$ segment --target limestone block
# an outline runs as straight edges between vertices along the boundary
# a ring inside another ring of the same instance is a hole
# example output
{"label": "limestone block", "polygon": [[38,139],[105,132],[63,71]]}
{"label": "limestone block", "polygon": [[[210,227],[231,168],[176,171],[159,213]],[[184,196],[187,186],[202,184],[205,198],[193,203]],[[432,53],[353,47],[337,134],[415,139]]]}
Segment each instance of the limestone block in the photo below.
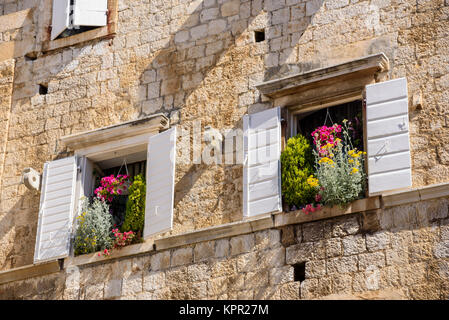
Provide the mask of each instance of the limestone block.
{"label": "limestone block", "polygon": [[357,260],[358,262],[357,256],[343,256],[345,257],[341,257],[330,259],[327,262],[327,272],[330,276],[337,273],[341,274],[355,272],[357,271]]}
{"label": "limestone block", "polygon": [[189,282],[193,282],[206,281],[210,279],[211,277],[211,270],[209,266],[206,264],[202,263],[200,264],[195,264],[188,266],[187,270],[187,274]]}
{"label": "limestone block", "polygon": [[226,20],[222,19],[218,19],[220,20],[213,20],[209,22],[208,27],[208,34],[211,35],[215,35],[221,33],[225,31],[227,27],[227,23]]}
{"label": "limestone block", "polygon": [[351,293],[352,291],[352,275],[350,274],[344,274],[338,275],[338,274],[332,276],[332,284],[333,292],[341,294],[342,293]]}
{"label": "limestone block", "polygon": [[220,277],[218,278],[210,279],[207,283],[208,296],[211,297],[217,296],[219,295],[226,294],[227,290],[227,277]]}
{"label": "limestone block", "polygon": [[286,263],[291,265],[292,264],[300,263],[313,260],[321,259],[325,259],[325,247],[323,243],[319,242],[309,242],[307,243],[303,243],[296,245],[291,246],[286,249]]}
{"label": "limestone block", "polygon": [[254,247],[255,243],[254,234],[247,234],[249,235],[245,235],[234,237],[233,236],[230,240],[230,254],[232,255],[236,255],[242,253],[250,252]]}
{"label": "limestone block", "polygon": [[146,291],[154,291],[163,288],[165,285],[165,273],[162,271],[159,271],[155,272],[146,272],[143,277],[143,289]]}
{"label": "limestone block", "polygon": [[198,26],[197,26],[190,29],[190,35],[192,39],[193,40],[197,40],[206,37],[208,33],[208,26],[207,24],[203,24]]}
{"label": "limestone block", "polygon": [[260,269],[253,272],[250,272],[246,273],[245,278],[245,287],[248,288],[254,288],[265,287],[269,285],[269,269]]}
{"label": "limestone block", "polygon": [[102,283],[98,284],[90,285],[85,288],[84,299],[87,300],[98,300],[103,298],[103,293],[104,285],[105,284]]}
{"label": "limestone block", "polygon": [[210,258],[214,257],[215,253],[215,245],[214,241],[210,241],[206,242],[202,242],[195,245],[194,252],[194,261],[196,262],[204,260],[208,258]]}
{"label": "limestone block", "polygon": [[364,270],[368,268],[381,268],[385,266],[386,262],[385,253],[382,251],[377,251],[379,252],[359,254],[361,255],[357,256],[359,257],[359,270]]}
{"label": "limestone block", "polygon": [[257,253],[255,252],[252,252],[240,255],[239,255],[236,261],[237,269],[238,272],[245,272],[252,271],[256,269],[261,265],[258,264]]}
{"label": "limestone block", "polygon": [[433,251],[436,258],[449,258],[449,241],[446,240],[436,244]]}
{"label": "limestone block", "polygon": [[113,279],[115,280],[110,280],[105,284],[104,291],[104,298],[107,299],[116,298],[121,296],[122,294],[122,280],[120,279]]}
{"label": "limestone block", "polygon": [[366,252],[366,249],[365,238],[360,234],[356,235],[350,235],[343,238],[342,239],[343,249],[343,253],[345,256],[348,255],[352,255],[361,253]]}
{"label": "limestone block", "polygon": [[232,16],[237,14],[239,13],[240,5],[240,0],[230,0],[232,1],[225,2],[221,7],[221,15],[224,17]]}
{"label": "limestone block", "polygon": [[318,260],[314,261],[310,261],[306,262],[305,267],[305,277],[306,279],[313,278],[317,278],[324,277],[326,274],[326,261],[324,260]]}
{"label": "limestone block", "polygon": [[177,249],[173,251],[171,259],[171,266],[178,266],[188,264],[193,262],[193,249],[191,248],[180,248],[182,249]]}
{"label": "limestone block", "polygon": [[217,8],[206,8],[208,9],[203,9],[200,14],[200,19],[201,23],[212,20],[214,20],[218,17],[219,11],[219,9]]}
{"label": "limestone block", "polygon": [[281,8],[285,6],[285,0],[265,0],[264,3],[264,9],[268,11],[273,11]]}
{"label": "limestone block", "polygon": [[218,258],[224,257],[228,255],[229,253],[230,248],[230,244],[228,239],[220,239],[215,242],[215,257]]}
{"label": "limestone block", "polygon": [[123,278],[122,290],[122,294],[126,296],[135,294],[139,293],[143,291],[143,273],[142,271],[131,274],[128,278]]}
{"label": "limestone block", "polygon": [[290,8],[286,7],[286,8],[279,9],[275,11],[272,12],[272,19],[271,21],[272,25],[287,23],[289,22],[290,18]]}
{"label": "limestone block", "polygon": [[282,284],[295,281],[294,280],[294,268],[291,266],[283,266],[285,267],[274,268],[269,270],[269,281],[270,285],[275,285]]}
{"label": "limestone block", "polygon": [[154,254],[150,259],[150,270],[152,271],[156,271],[164,269],[170,267],[170,252],[169,250]]}
{"label": "limestone block", "polygon": [[285,248],[281,247],[280,248],[270,249],[272,250],[259,251],[257,252],[258,258],[259,263],[261,267],[269,267],[267,268],[278,267],[283,266],[285,263]]}
{"label": "limestone block", "polygon": [[334,257],[342,255],[342,249],[341,240],[337,238],[332,238],[324,241],[326,249],[326,256],[327,258]]}
{"label": "limestone block", "polygon": [[228,259],[230,260],[222,260],[213,262],[210,266],[211,270],[211,277],[216,278],[223,276],[229,276],[235,274],[236,274],[237,270],[236,261],[232,259]]}
{"label": "limestone block", "polygon": [[303,241],[305,242],[316,241],[323,239],[324,226],[322,221],[318,221],[318,222],[305,223],[302,228]]}
{"label": "limestone block", "polygon": [[336,219],[333,226],[332,233],[333,237],[339,237],[358,233],[360,229],[360,226],[356,216],[351,216],[353,217],[344,217]]}
{"label": "limestone block", "polygon": [[280,231],[278,230],[268,229],[270,230],[266,230],[255,233],[255,246],[256,250],[262,250],[272,248],[280,245]]}

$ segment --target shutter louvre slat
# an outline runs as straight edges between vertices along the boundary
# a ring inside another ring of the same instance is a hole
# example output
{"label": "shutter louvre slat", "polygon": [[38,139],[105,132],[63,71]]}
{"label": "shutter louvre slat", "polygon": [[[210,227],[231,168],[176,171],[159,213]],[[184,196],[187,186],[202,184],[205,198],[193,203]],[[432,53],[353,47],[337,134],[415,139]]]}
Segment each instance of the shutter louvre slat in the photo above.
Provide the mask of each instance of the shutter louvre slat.
{"label": "shutter louvre slat", "polygon": [[176,126],[170,129],[149,138],[147,162],[147,177],[146,200],[145,216],[144,237],[145,239],[151,236],[171,230],[173,225],[174,184],[175,177],[176,145]]}
{"label": "shutter louvre slat", "polygon": [[412,185],[411,178],[411,166],[409,132],[407,83],[405,78],[401,78],[366,86],[366,112],[367,122],[366,126],[367,138],[368,173],[369,191],[369,195],[375,195],[387,191],[398,189],[407,188]]}

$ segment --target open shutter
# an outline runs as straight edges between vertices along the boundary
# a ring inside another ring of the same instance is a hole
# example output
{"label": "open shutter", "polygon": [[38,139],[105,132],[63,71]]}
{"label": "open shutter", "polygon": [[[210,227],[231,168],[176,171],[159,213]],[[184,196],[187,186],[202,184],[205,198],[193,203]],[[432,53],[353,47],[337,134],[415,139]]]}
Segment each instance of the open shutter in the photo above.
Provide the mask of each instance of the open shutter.
{"label": "open shutter", "polygon": [[74,207],[77,170],[76,157],[70,157],[63,159],[45,163],[43,173],[39,214],[35,248],[34,263],[62,258],[68,256],[70,247],[70,237]]}
{"label": "open shutter", "polygon": [[176,126],[159,134],[150,137],[148,146],[147,167],[146,182],[147,180],[146,193],[145,226],[144,227],[144,238],[160,233],[168,231],[172,229],[173,219],[174,191],[176,151]]}
{"label": "open shutter", "polygon": [[385,191],[410,187],[412,185],[409,134],[408,101],[407,88],[407,83],[405,78],[401,78],[393,80],[374,84],[366,86],[366,98],[367,138],[368,171],[369,191],[370,195],[378,194]]}
{"label": "open shutter", "polygon": [[107,22],[107,10],[108,12],[107,0],[75,0],[74,8],[73,21],[73,26],[106,26]]}
{"label": "open shutter", "polygon": [[56,38],[66,29],[67,29],[70,23],[69,21],[70,7],[70,0],[53,0],[52,18],[51,39],[52,41]]}
{"label": "open shutter", "polygon": [[244,164],[243,187],[243,212],[244,217],[250,217],[281,210],[280,160],[281,146],[281,127],[280,108],[278,107],[261,112],[249,115],[245,115],[243,119],[244,133]]}

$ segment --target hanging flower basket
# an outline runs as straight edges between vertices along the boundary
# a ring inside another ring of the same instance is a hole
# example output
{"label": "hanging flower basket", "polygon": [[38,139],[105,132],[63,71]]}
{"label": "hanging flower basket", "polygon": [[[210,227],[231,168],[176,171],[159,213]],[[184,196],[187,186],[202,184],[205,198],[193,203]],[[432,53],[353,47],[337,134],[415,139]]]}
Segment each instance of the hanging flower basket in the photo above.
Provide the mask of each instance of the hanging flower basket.
{"label": "hanging flower basket", "polygon": [[122,175],[120,174],[116,176],[112,175],[105,177],[101,178],[101,185],[97,188],[96,188],[94,192],[97,197],[108,202],[112,202],[114,196],[122,195],[129,188],[130,182],[129,175]]}

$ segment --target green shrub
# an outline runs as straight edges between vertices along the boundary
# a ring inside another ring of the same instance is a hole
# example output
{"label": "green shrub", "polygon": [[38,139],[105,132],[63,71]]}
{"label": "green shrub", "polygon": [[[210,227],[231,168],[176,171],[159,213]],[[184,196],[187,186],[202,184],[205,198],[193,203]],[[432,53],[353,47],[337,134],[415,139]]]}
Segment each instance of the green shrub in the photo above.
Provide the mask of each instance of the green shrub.
{"label": "green shrub", "polygon": [[127,191],[129,191],[128,200],[126,204],[125,219],[121,228],[121,232],[132,231],[139,235],[138,236],[142,234],[143,229],[144,225],[145,209],[146,185],[143,176],[139,174],[140,175],[135,176],[133,182]]}
{"label": "green shrub", "polygon": [[112,244],[112,235],[111,231],[112,227],[112,217],[109,211],[109,207],[107,203],[97,198],[93,198],[92,205],[87,198],[83,202],[81,208],[81,214],[77,218],[77,227],[75,235],[74,248],[75,255],[90,253],[110,248]]}
{"label": "green shrub", "polygon": [[314,197],[316,193],[316,189],[311,186],[307,183],[307,179],[314,173],[314,159],[311,145],[303,135],[299,134],[296,136],[288,139],[286,148],[281,155],[281,166],[282,188],[282,193],[284,197],[284,201],[289,205],[294,205],[299,207],[314,201]]}

